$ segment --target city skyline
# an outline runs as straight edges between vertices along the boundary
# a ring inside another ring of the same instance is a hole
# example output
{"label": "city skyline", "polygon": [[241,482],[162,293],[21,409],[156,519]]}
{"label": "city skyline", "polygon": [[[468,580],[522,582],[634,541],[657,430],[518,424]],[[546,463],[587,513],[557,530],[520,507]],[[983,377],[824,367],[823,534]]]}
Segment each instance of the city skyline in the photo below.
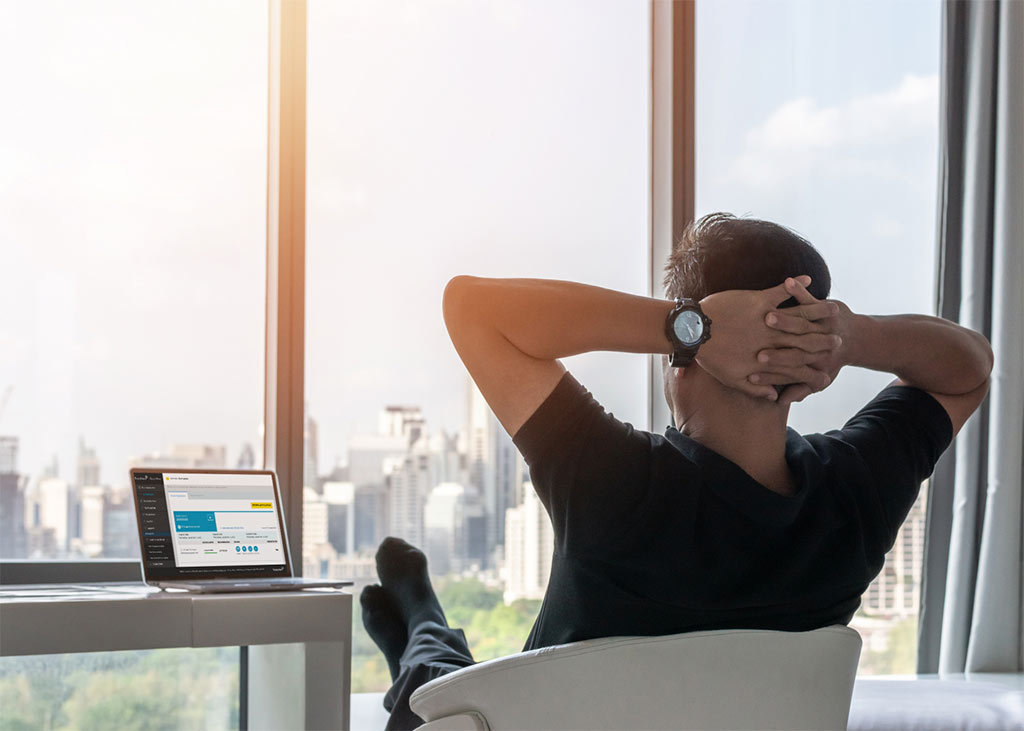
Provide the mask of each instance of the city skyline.
{"label": "city skyline", "polygon": [[[466,374],[466,406],[463,411],[466,420],[456,428],[437,427],[432,431],[428,429],[429,421],[417,406],[381,404],[375,430],[368,423],[364,431],[351,435],[345,460],[312,475],[304,474],[303,485],[320,493],[324,484],[342,475],[371,484],[397,468],[396,458],[406,459],[417,446],[441,440],[449,450],[465,458],[462,467],[446,467],[439,482],[460,480],[479,492],[482,500],[496,477],[495,464],[490,464],[488,449],[514,450],[512,443]],[[70,492],[102,487],[106,491],[126,491],[130,489],[128,472],[131,467],[261,469],[251,442],[242,442],[236,451],[230,451],[225,444],[172,443],[169,448],[153,450],[124,460],[123,479],[109,476],[123,470],[110,470],[99,457],[97,447],[84,435],[78,435],[75,465],[62,468],[55,454],[39,471],[26,470],[19,463],[20,439],[19,435],[0,435],[0,475],[13,475],[19,478],[18,489],[26,494],[40,491],[43,483],[63,484]],[[316,419],[310,412],[307,416],[305,448],[308,457],[318,452]],[[351,461],[352,450],[361,455],[367,449],[380,453],[368,463]],[[59,553],[67,552],[68,518],[62,521],[58,543],[66,546]],[[511,467],[521,481],[525,467],[516,452]],[[501,533],[495,530],[496,520],[490,520],[488,538],[501,539]],[[485,431],[473,448],[469,446],[473,429]],[[314,459],[306,459],[304,468],[316,464]],[[515,491],[507,478],[503,489]],[[361,470],[373,476],[360,478],[356,473]],[[411,506],[414,512],[424,508],[422,504]],[[69,497],[61,496],[66,504]]]}

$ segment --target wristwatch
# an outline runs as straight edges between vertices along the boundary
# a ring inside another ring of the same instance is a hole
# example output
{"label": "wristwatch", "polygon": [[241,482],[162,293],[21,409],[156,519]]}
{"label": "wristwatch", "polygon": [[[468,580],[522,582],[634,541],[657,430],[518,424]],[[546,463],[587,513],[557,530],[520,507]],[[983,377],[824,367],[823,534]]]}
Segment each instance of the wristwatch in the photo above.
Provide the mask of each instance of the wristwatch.
{"label": "wristwatch", "polygon": [[687,298],[675,299],[676,305],[666,318],[665,327],[665,335],[674,348],[670,356],[670,365],[674,367],[684,367],[690,365],[695,358],[701,344],[707,341],[711,335],[711,321],[702,310],[698,302]]}

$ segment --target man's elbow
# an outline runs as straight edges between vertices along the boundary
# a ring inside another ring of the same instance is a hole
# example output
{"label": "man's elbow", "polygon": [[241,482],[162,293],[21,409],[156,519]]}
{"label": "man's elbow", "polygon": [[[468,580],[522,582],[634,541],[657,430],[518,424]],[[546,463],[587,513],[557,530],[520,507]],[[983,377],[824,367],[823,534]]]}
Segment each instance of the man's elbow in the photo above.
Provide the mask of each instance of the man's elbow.
{"label": "man's elbow", "polygon": [[977,382],[981,385],[987,385],[994,366],[994,353],[988,339],[979,333],[974,332],[978,350],[977,359]]}
{"label": "man's elbow", "polygon": [[447,284],[444,291],[442,301],[443,317],[450,331],[454,324],[464,320],[468,314],[473,311],[474,292],[478,278],[466,275],[459,275],[452,278]]}

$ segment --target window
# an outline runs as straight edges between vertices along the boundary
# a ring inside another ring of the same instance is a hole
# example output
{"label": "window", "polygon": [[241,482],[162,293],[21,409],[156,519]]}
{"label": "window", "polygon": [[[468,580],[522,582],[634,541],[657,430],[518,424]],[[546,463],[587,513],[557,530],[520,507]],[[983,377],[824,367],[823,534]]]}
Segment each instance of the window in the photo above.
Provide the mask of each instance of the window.
{"label": "window", "polygon": [[5,3],[0,11],[0,66],[18,71],[0,76],[0,89],[9,101],[0,120],[0,247],[6,275],[0,291],[0,456],[0,558],[126,557],[139,555],[128,477],[129,465],[218,467],[261,464],[262,441],[267,127],[267,4],[194,1],[161,5],[109,1],[88,3]]}
{"label": "window", "polygon": [[[612,3],[596,14],[586,0],[438,4],[311,0],[309,10],[305,449],[301,545],[306,575],[357,577],[357,589],[374,580],[373,549],[390,532],[425,546],[452,622],[465,626],[478,660],[517,651],[525,640],[547,581],[544,560],[551,541],[517,453],[472,385],[447,339],[439,311],[442,286],[455,273],[572,278],[643,294],[648,286],[650,11],[648,3]],[[8,276],[1,291],[0,364],[0,557],[130,557],[138,552],[126,467],[262,466],[267,148],[267,3],[188,0],[165,6],[98,0],[85,7],[48,0],[0,5],[0,63],[20,71],[0,78],[4,98],[17,100],[0,119],[0,251]],[[833,268],[834,294],[860,311],[930,311],[932,301],[939,6],[934,2],[837,4],[722,0],[697,4],[697,214],[723,209],[779,220],[817,244]],[[924,488],[855,625],[866,637],[863,671],[900,672],[912,655],[927,492]],[[569,360],[570,369],[620,418],[646,427],[648,370],[643,357],[601,354]],[[805,432],[834,427],[878,390],[885,376],[848,371],[837,386],[794,410],[794,425]],[[356,617],[353,691],[382,690],[387,670]],[[0,663],[0,701],[23,708],[17,674],[34,672],[19,658]],[[113,667],[169,661],[156,650],[115,661]],[[97,672],[88,658],[67,658]]]}
{"label": "window", "polygon": [[[935,2],[816,3],[797,0],[770,2],[729,0],[697,3],[696,100],[696,214],[722,210],[777,221],[804,235],[818,248],[832,269],[833,297],[844,301],[856,311],[877,314],[933,311],[935,194],[937,188],[938,84],[940,5]],[[899,537],[884,571],[870,588],[853,626],[871,638],[861,656],[861,672],[914,672],[915,627],[922,552],[903,550]],[[892,378],[881,374],[847,368],[831,388],[794,407],[790,424],[803,433],[838,428]],[[900,532],[923,538],[927,484]],[[894,599],[895,573],[912,578],[913,603]]]}
{"label": "window", "polygon": [[[648,243],[650,18],[647,3],[612,3],[596,14],[586,1],[517,3],[311,2],[309,9],[306,428],[304,558],[306,575],[374,576],[373,554],[381,538],[392,533],[425,547],[442,596],[453,621],[463,622],[479,660],[521,650],[548,577],[542,566],[523,567],[520,534],[544,542],[544,531],[506,532],[506,519],[531,521],[516,511],[529,487],[516,451],[475,390],[447,337],[441,315],[441,296],[447,280],[457,274],[570,278],[643,294],[647,288]],[[567,364],[611,412],[635,424],[646,425],[646,358],[604,354],[573,359]],[[387,670],[357,620],[353,690],[387,689]]]}
{"label": "window", "polygon": [[57,728],[90,729],[167,728],[180,729],[230,729],[239,727],[238,652],[237,648],[202,648],[4,658],[0,663],[0,729],[44,729]]}
{"label": "window", "polygon": [[[268,9],[266,3],[189,0],[164,4],[101,0],[85,3],[43,1],[0,3],[0,91],[8,102],[0,119],[0,313],[0,558],[138,557],[138,537],[128,479],[129,465],[214,466],[261,465],[264,352]],[[175,729],[238,727],[238,648],[218,648],[4,658],[0,663],[0,728],[122,728],[151,726],[155,718]]]}

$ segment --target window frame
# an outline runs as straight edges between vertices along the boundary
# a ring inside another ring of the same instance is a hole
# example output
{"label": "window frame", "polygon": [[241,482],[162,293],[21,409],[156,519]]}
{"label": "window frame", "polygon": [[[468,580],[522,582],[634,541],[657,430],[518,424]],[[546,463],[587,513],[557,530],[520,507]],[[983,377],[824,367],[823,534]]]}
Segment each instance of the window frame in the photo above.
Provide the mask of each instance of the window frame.
{"label": "window frame", "polygon": [[302,575],[303,465],[304,411],[306,167],[307,0],[269,0],[267,210],[267,260],[264,422],[264,468],[276,470],[283,501],[294,576]]}
{"label": "window frame", "polygon": [[[650,171],[651,177],[649,197],[650,215],[649,275],[648,295],[657,298],[663,297],[663,266],[676,242],[681,238],[686,226],[695,219],[695,0],[651,0]],[[657,433],[674,420],[663,393],[662,358],[651,355],[649,359],[648,431]]]}
{"label": "window frame", "polygon": [[[301,576],[305,337],[305,275],[307,0],[269,0],[265,349],[264,414],[264,468],[277,471],[285,509],[293,566]],[[651,0],[650,161],[648,273],[648,295],[662,297],[662,263],[694,214],[694,17],[695,0]],[[4,558],[2,564],[22,564],[19,576],[40,584],[49,577],[47,566],[60,565],[67,568],[66,581],[88,581],[95,574],[84,561],[25,561]],[[647,411],[649,429],[659,428],[672,418],[663,396],[660,358],[651,356]]]}
{"label": "window frame", "polygon": [[[293,568],[297,576],[302,573],[303,465],[305,341],[306,126],[307,103],[307,0],[269,0],[265,332],[264,433],[264,468],[277,471],[285,512]],[[649,241],[648,252],[648,295],[661,298],[661,265],[694,213],[694,0],[650,0],[651,33]],[[61,560],[48,561],[1,559],[3,583],[81,583],[141,578],[140,560],[125,559]],[[660,428],[672,418],[662,395],[661,358],[649,356],[648,429]],[[261,662],[240,648],[240,729],[248,726],[250,662]]]}

